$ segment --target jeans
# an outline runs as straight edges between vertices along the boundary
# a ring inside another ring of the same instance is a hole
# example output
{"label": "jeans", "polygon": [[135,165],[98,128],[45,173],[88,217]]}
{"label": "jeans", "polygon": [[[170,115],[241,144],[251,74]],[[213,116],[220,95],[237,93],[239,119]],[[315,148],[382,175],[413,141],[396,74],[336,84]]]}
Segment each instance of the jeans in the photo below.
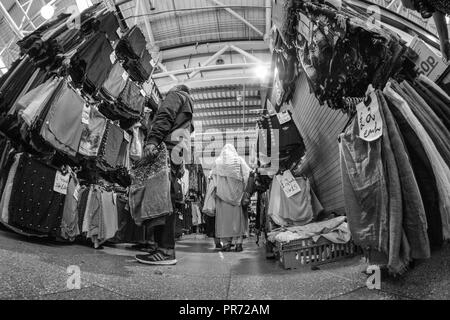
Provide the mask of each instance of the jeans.
{"label": "jeans", "polygon": [[441,217],[439,213],[439,200],[438,189],[436,184],[436,180],[430,160],[418,136],[408,122],[401,112],[391,105],[390,106],[390,101],[387,101],[389,108],[393,115],[401,133],[404,139],[405,146],[416,178],[420,183],[418,184],[423,203],[425,208],[426,218],[428,226],[428,237],[432,246],[439,246],[443,244],[442,224]]}
{"label": "jeans", "polygon": [[349,227],[355,242],[364,249],[369,248],[388,253],[388,242],[389,236],[387,211],[388,209],[388,194],[386,188],[386,184],[381,155],[381,139],[371,142],[364,141],[358,137],[358,124],[353,119],[353,123],[347,128],[346,132],[340,135],[340,154],[343,188],[347,216]]}
{"label": "jeans", "polygon": [[[392,150],[395,150],[392,165],[397,167],[400,186],[399,191],[402,193],[398,195],[403,207],[403,214],[400,223],[397,227],[400,228],[402,224],[411,249],[411,257],[415,259],[425,259],[430,257],[430,246],[427,231],[427,221],[424,206],[417,182],[405,146],[401,133],[388,107],[386,100],[381,92],[377,92],[380,106],[380,110],[384,124],[384,128],[387,133]],[[391,234],[394,230],[390,230]],[[393,212],[390,214],[397,214]]]}

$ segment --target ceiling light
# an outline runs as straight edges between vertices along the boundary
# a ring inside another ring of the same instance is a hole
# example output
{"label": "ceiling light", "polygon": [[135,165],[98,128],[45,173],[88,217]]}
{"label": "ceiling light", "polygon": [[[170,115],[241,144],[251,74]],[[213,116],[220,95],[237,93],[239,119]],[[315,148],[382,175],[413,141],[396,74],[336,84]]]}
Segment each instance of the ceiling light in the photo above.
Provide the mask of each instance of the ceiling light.
{"label": "ceiling light", "polygon": [[52,18],[55,12],[55,10],[54,6],[48,4],[44,6],[43,6],[40,11],[41,16],[45,19],[48,20]]}
{"label": "ceiling light", "polygon": [[269,73],[268,67],[263,65],[258,65],[255,69],[254,71],[256,76],[262,80],[265,80],[267,77]]}

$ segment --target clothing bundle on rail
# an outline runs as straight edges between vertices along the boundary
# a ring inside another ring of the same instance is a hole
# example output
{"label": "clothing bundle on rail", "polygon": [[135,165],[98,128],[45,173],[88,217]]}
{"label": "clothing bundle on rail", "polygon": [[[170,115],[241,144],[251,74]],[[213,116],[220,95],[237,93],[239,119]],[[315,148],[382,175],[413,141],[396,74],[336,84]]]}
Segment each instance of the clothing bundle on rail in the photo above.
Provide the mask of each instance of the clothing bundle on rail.
{"label": "clothing bundle on rail", "polygon": [[339,109],[345,112],[355,112],[354,107],[364,96],[369,84],[372,84],[375,88],[382,89],[387,82],[389,78],[399,73],[403,69],[406,57],[409,51],[404,42],[398,35],[387,29],[370,23],[364,18],[346,10],[338,11],[327,5],[303,1],[286,1],[289,14],[283,27],[284,33],[282,37],[285,46],[291,50],[295,48],[299,69],[307,75],[311,90],[315,95],[321,104],[325,104],[332,109]]}
{"label": "clothing bundle on rail", "polygon": [[305,153],[305,145],[302,137],[292,117],[292,113],[288,110],[283,113],[262,115],[257,122],[258,126],[258,138],[257,153],[259,162],[262,166],[267,165],[274,167],[277,170],[282,170],[291,169],[292,166],[298,163]]}
{"label": "clothing bundle on rail", "polygon": [[133,181],[132,171],[134,162],[142,159],[145,135],[151,124],[151,115],[159,104],[152,99],[161,97],[154,83],[147,83],[144,90],[143,82],[148,80],[151,56],[141,54],[141,60],[135,61],[133,68],[140,70],[138,63],[145,63],[146,73],[140,73],[139,82],[135,82],[126,64],[128,54],[135,59],[131,52],[116,51],[117,45],[122,40],[132,44],[135,40],[127,38],[121,40],[119,23],[115,13],[104,9],[102,5],[95,5],[82,12],[75,22],[80,21],[80,26],[73,28],[69,27],[67,15],[61,15],[41,27],[18,42],[22,55],[0,79],[0,144],[2,148],[0,156],[0,190],[1,194],[0,215],[3,224],[16,232],[39,237],[48,236],[65,241],[73,241],[80,238],[90,239],[96,247],[108,240],[134,240],[145,233],[132,219],[134,207],[129,205],[129,193],[127,189]]}
{"label": "clothing bundle on rail", "polygon": [[[429,258],[432,248],[441,246],[450,236],[450,188],[449,147],[450,130],[443,123],[444,118],[438,116],[433,110],[441,110],[439,105],[450,98],[435,84],[422,76],[413,83],[390,80],[382,91],[378,90],[371,93],[371,108],[378,108],[382,125],[382,136],[374,141],[366,141],[361,138],[361,128],[356,117],[340,137],[340,151],[343,185],[349,225],[355,242],[367,250],[376,252],[377,260],[388,267],[393,274],[403,273],[412,260]],[[419,91],[426,84],[431,95]]]}

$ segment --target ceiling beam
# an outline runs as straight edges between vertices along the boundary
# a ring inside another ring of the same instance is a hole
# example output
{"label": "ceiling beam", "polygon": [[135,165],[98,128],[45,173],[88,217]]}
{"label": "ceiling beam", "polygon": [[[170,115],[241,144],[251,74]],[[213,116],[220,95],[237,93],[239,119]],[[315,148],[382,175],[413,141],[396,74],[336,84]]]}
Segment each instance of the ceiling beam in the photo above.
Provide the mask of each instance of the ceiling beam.
{"label": "ceiling beam", "polygon": [[225,42],[218,42],[208,43],[196,45],[190,45],[181,47],[174,49],[168,49],[163,52],[164,57],[164,61],[184,58],[195,54],[196,56],[205,55],[210,55],[220,50],[225,46],[233,44],[244,50],[259,51],[267,51],[269,54],[269,48],[267,44],[262,41],[247,41]]}
{"label": "ceiling beam", "polygon": [[[160,62],[159,61],[157,65],[163,72],[164,73],[168,73],[168,71],[166,67]],[[175,75],[171,74],[169,75],[173,80],[178,82],[178,78]],[[154,75],[153,78],[155,77]]]}
{"label": "ceiling beam", "polygon": [[[224,103],[228,103],[232,102],[238,104],[242,103],[238,101],[237,100],[235,96],[229,97],[219,97],[215,98],[204,98],[206,99],[198,98],[198,99],[194,97],[194,105],[201,104],[205,104]],[[257,101],[261,101],[261,97],[259,96],[246,96],[246,102]],[[206,92],[206,89],[205,91],[191,92],[192,96]],[[223,92],[231,90],[233,90],[233,88],[228,89],[228,90],[224,88],[225,90],[221,92]],[[213,92],[217,92],[219,91],[215,91]]]}
{"label": "ceiling beam", "polygon": [[265,34],[267,41],[269,38],[272,25],[272,0],[267,0],[265,1],[266,7],[266,31],[265,29],[266,36]]}
{"label": "ceiling beam", "polygon": [[16,35],[19,39],[22,39],[24,36],[23,32],[22,32],[13,19],[7,10],[4,6],[0,0],[0,11],[3,15],[6,20],[6,21],[12,30]]}
{"label": "ceiling beam", "polygon": [[251,23],[232,9],[226,7],[223,3],[218,0],[208,0],[211,1],[217,5],[223,7],[223,9],[241,21],[261,36],[264,36],[264,33],[262,32]]}
{"label": "ceiling beam", "polygon": [[[195,116],[195,113],[194,116],[194,121],[215,121],[213,120],[219,121],[223,121],[225,125],[226,124],[229,123],[231,124],[230,120],[238,120],[240,121],[237,121],[242,123],[242,115],[240,114],[227,115],[219,114],[208,116]],[[258,118],[259,114],[255,113],[247,113],[246,111],[245,117],[246,115],[245,123],[255,123],[256,125],[256,120],[254,119]]]}
{"label": "ceiling beam", "polygon": [[[213,114],[221,114],[226,117],[235,114],[240,113],[238,114],[242,113],[242,107],[236,106],[232,107],[215,107],[199,109],[194,107],[194,116],[203,117],[210,113]],[[257,111],[261,111],[263,110],[260,105],[248,105],[245,110],[250,112],[248,113],[253,113]],[[230,114],[227,113],[229,112]]]}
{"label": "ceiling beam", "polygon": [[[216,78],[204,79],[206,78],[187,80],[183,81],[183,83],[193,90],[197,90],[198,89],[203,90],[208,87],[223,86],[237,86],[242,87],[243,84],[254,86],[258,88],[260,87],[261,83],[259,79],[253,76],[239,74],[231,77],[229,76],[220,78]],[[160,83],[156,82],[160,91],[163,94],[167,93],[176,83],[175,82],[165,83]]]}
{"label": "ceiling beam", "polygon": [[[216,124],[208,125],[202,124],[202,132],[206,133],[210,133],[205,131],[211,131],[227,133],[227,130],[242,130],[242,121],[239,121],[241,122],[230,124]],[[256,123],[247,123],[246,128],[246,130],[254,130],[256,126]]]}
{"label": "ceiling beam", "polygon": [[[201,66],[207,66],[213,62],[230,48],[230,45],[226,45],[218,51],[204,62]],[[189,74],[188,78],[192,78],[200,72],[201,71],[197,70]]]}
{"label": "ceiling beam", "polygon": [[244,56],[252,60],[257,63],[261,63],[262,65],[263,61],[262,60],[258,58],[244,50],[234,45],[230,45],[230,48]]}
{"label": "ceiling beam", "polygon": [[[208,71],[225,70],[240,69],[244,69],[253,68],[259,66],[259,64],[255,63],[240,63],[236,64],[232,64],[218,65],[208,66],[194,67],[183,69],[176,70],[165,72],[154,74],[153,77],[154,79],[163,78],[172,75],[181,74],[185,74],[194,71]],[[271,64],[269,63],[265,63],[265,65],[269,66]]]}

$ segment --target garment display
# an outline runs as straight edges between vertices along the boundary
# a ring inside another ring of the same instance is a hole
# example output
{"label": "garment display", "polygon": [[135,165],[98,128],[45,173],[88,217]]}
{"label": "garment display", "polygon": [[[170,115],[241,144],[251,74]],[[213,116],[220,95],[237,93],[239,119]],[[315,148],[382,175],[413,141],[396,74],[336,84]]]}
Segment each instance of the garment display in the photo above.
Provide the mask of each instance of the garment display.
{"label": "garment display", "polygon": [[383,91],[386,97],[391,103],[392,106],[402,114],[419,138],[432,166],[436,180],[436,184],[438,189],[439,199],[439,203],[443,232],[443,239],[449,239],[450,233],[450,169],[447,163],[443,159],[432,140],[426,131],[424,127],[413,113],[407,102],[398,94],[392,89],[389,82]]}
{"label": "garment display", "polygon": [[148,81],[152,68],[150,64],[151,56],[146,47],[146,40],[141,30],[136,25],[130,29],[123,35],[116,48],[116,53],[119,58],[120,59],[125,61],[124,65],[133,81],[142,82]]}
{"label": "garment display", "polygon": [[75,91],[66,85],[63,85],[61,90],[57,93],[58,97],[54,99],[51,105],[41,128],[41,134],[43,138],[55,148],[70,155],[75,156],[79,148],[83,128],[82,123],[82,115],[85,102]]}
{"label": "garment display", "polygon": [[398,127],[389,109],[386,100],[380,91],[376,93],[380,103],[381,114],[383,121],[386,125],[392,150],[395,150],[394,155],[396,161],[401,187],[401,193],[403,205],[403,226],[406,237],[408,240],[411,252],[412,259],[425,259],[430,257],[430,246],[427,231],[427,220],[424,206],[417,181],[410,163],[408,155]]}
{"label": "garment display", "polygon": [[106,130],[107,122],[106,118],[94,107],[91,107],[89,117],[88,124],[84,124],[82,133],[78,152],[82,155],[89,157],[96,157],[98,154],[102,140]]}
{"label": "garment display", "polygon": [[9,224],[22,230],[46,234],[51,234],[56,236],[61,223],[65,200],[65,195],[54,190],[55,178],[57,174],[56,170],[36,160],[28,154],[24,154],[20,159],[11,192],[11,196],[9,204]]}
{"label": "garment display", "polygon": [[1,201],[0,202],[1,218],[2,222],[7,223],[9,223],[9,205],[11,197],[12,188],[14,183],[14,179],[19,165],[22,154],[16,154],[14,158],[14,162],[9,171],[7,180],[6,181],[4,190],[2,193]]}
{"label": "garment display", "polygon": [[101,158],[101,163],[105,165],[108,168],[112,169],[116,167],[117,162],[119,155],[123,139],[124,139],[124,134],[123,130],[112,122],[108,122],[107,127],[104,134],[99,153],[99,157]]}
{"label": "garment display", "polygon": [[[338,11],[328,5],[315,2],[293,1],[285,1],[285,13],[289,16],[283,25],[281,37],[285,47],[278,45],[282,53],[289,55],[289,48],[296,47],[298,65],[306,74],[312,91],[319,101],[321,105],[325,104],[331,108],[350,112],[354,111],[355,103],[348,103],[351,99],[364,97],[367,88],[370,83],[376,88],[382,89],[391,75],[400,69],[403,62],[402,57],[407,49],[400,37],[386,28],[375,26],[368,26],[364,18],[348,11]],[[283,90],[289,87],[289,81],[283,86]],[[283,63],[277,63],[282,67]]]}
{"label": "garment display", "polygon": [[[100,2],[83,11],[79,17],[80,28],[70,28],[66,22],[70,15],[62,14],[45,23],[34,31],[26,35],[18,42],[22,55],[0,79],[0,137],[6,136],[6,141],[0,140],[0,169],[1,213],[2,223],[13,231],[24,235],[55,238],[64,242],[73,242],[79,239],[90,239],[96,249],[107,240],[114,238],[119,228],[119,204],[129,201],[126,189],[131,183],[130,170],[134,161],[140,160],[141,156],[131,159],[132,126],[145,120],[144,106],[157,104],[142,89],[142,85],[133,81],[137,76],[141,80],[151,72],[150,55],[147,51],[145,38],[138,43],[143,49],[139,56],[132,56],[133,61],[115,56],[113,47],[122,40],[120,35],[129,31],[122,28],[120,33],[117,15]],[[147,127],[137,131],[142,146]],[[160,219],[155,219],[150,227],[165,222]],[[138,241],[146,238],[141,227]],[[135,74],[131,77],[128,68],[133,68]],[[132,228],[140,229],[133,220]],[[140,147],[135,143],[135,151]]]}
{"label": "garment display", "polygon": [[81,87],[83,84],[83,88],[89,92],[93,92],[96,88],[100,88],[107,78],[112,68],[112,65],[110,60],[110,56],[113,50],[109,41],[108,41],[104,33],[97,33],[86,40],[77,51],[77,53],[72,57],[70,74],[74,83]]}
{"label": "garment display", "polygon": [[118,98],[120,94],[124,89],[127,82],[127,76],[126,72],[118,61],[113,66],[106,80],[103,84],[101,90],[103,94],[113,100]]}
{"label": "garment display", "polygon": [[[303,139],[298,130],[292,118],[292,113],[289,111],[288,113],[290,120],[280,124],[280,119],[277,114],[262,116],[258,122],[259,132],[258,139],[262,139],[262,141],[258,141],[258,153],[260,160],[264,163],[272,161],[278,163],[280,169],[290,169],[291,165],[300,160],[305,155],[305,145]],[[265,161],[267,158],[270,160]]]}
{"label": "garment display", "polygon": [[[296,178],[296,182],[299,184],[301,191],[291,197],[287,197],[280,184],[279,180],[275,177],[272,182],[269,199],[268,214],[275,224],[282,227],[303,225],[307,224],[317,217],[323,209],[317,199],[313,200],[316,197],[310,186],[309,179],[300,178]],[[313,206],[313,203],[318,204]]]}
{"label": "garment display", "polygon": [[199,205],[199,203],[195,203],[195,202],[191,204],[192,220],[192,222],[193,226],[197,226],[201,224],[203,224],[203,219],[202,215],[200,211]]}
{"label": "garment display", "polygon": [[60,232],[59,236],[70,241],[74,241],[76,237],[81,233],[78,220],[79,216],[78,209],[78,203],[80,195],[80,186],[78,181],[75,175],[71,173],[71,177],[68,186],[67,190],[67,194],[65,200],[62,219],[60,227]]}

